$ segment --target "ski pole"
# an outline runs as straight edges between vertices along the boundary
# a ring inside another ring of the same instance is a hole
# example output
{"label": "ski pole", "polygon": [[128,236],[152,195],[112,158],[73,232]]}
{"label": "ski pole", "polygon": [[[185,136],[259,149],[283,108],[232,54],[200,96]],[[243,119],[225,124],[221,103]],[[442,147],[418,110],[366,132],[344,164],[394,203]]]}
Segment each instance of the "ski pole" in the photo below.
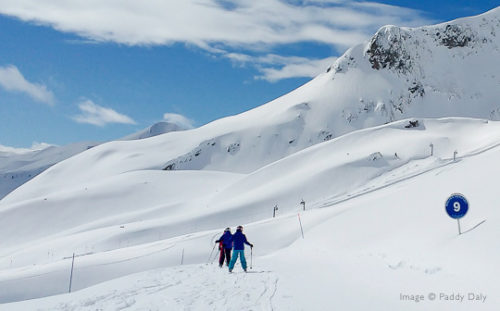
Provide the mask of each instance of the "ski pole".
{"label": "ski pole", "polygon": [[224,251],[222,248],[220,242],[219,245],[219,252],[215,252],[214,258],[212,260],[211,264],[214,264],[215,259],[217,258],[217,254],[219,254],[220,257],[221,254],[220,253]]}
{"label": "ski pole", "polygon": [[[216,252],[213,259],[212,260],[211,264],[213,264],[213,263],[217,257],[217,252]],[[220,252],[223,252],[223,250],[222,248],[219,252],[219,254],[220,256]]]}
{"label": "ski pole", "polygon": [[251,258],[250,269],[252,269],[253,257],[253,247],[251,247]]}
{"label": "ski pole", "polygon": [[216,245],[215,243],[214,245],[211,252],[207,262],[208,263],[212,262],[211,261],[212,255]]}

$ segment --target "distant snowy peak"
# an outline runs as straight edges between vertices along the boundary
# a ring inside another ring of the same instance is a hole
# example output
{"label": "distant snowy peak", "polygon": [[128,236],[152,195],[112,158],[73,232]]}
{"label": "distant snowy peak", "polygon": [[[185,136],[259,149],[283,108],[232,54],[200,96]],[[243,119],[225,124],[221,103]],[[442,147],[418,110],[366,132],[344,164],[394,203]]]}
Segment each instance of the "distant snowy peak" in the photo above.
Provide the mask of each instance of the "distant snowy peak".
{"label": "distant snowy peak", "polygon": [[148,138],[163,134],[170,132],[186,130],[189,129],[181,125],[169,122],[163,121],[154,124],[151,126],[136,133],[126,136],[120,140],[135,140]]}
{"label": "distant snowy peak", "polygon": [[44,144],[34,144],[31,149],[19,149],[0,146],[0,200],[6,195],[15,189],[33,178],[48,168],[75,155],[99,145],[97,142],[81,142],[63,146],[59,146]]}
{"label": "distant snowy peak", "polygon": [[38,151],[54,146],[54,145],[49,144],[45,143],[34,143],[31,148],[18,148],[7,146],[1,145],[0,143],[0,155],[6,156],[13,155],[25,154]]}

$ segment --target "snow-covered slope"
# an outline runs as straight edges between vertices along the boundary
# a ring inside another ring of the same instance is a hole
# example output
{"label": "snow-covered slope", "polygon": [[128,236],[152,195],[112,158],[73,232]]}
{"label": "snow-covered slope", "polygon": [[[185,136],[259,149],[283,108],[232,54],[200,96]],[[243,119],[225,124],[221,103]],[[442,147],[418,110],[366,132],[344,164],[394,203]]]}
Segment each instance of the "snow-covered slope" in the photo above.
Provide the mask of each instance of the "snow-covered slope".
{"label": "snow-covered slope", "polygon": [[96,146],[99,143],[91,142],[83,142],[60,146],[51,146],[38,150],[27,150],[20,152],[13,150],[6,149],[0,152],[0,199],[15,189],[33,178],[51,166],[74,155]]}
{"label": "snow-covered slope", "polygon": [[[140,171],[123,174],[84,189],[55,193],[47,197],[2,206],[0,214],[0,234],[6,238],[0,256],[0,287],[3,302],[67,292],[71,253],[77,253],[73,289],[77,290],[127,274],[168,266],[172,268],[133,275],[73,294],[18,304],[0,305],[4,310],[58,310],[132,307],[159,310],[166,308],[202,310],[235,309],[321,310],[326,306],[340,306],[344,310],[421,310],[494,310],[498,303],[499,285],[490,277],[496,273],[500,252],[494,246],[499,235],[499,211],[494,205],[500,141],[500,122],[470,119],[419,120],[419,126],[407,128],[409,120],[355,132],[305,150],[247,175],[200,171]],[[223,227],[244,224],[249,240],[256,245],[253,254],[253,264],[256,274],[232,275],[211,266],[205,266],[215,238]],[[444,210],[444,201],[453,192],[463,192],[471,203],[470,211],[462,221],[463,235],[458,236],[456,221],[448,217]],[[474,293],[487,295],[486,302],[468,301],[460,304],[444,300],[430,301],[427,295],[431,293]],[[305,231],[302,241],[297,214],[301,209],[298,199],[304,197],[308,209],[300,215]],[[427,298],[419,304],[401,299],[400,294],[410,295],[423,294]],[[272,218],[272,203],[279,204],[278,217]],[[430,142],[435,146],[431,157]]]}
{"label": "snow-covered slope", "polygon": [[[192,228],[185,224],[196,223],[198,231],[224,225],[229,210],[234,211],[233,221],[245,222],[267,218],[275,204],[281,206],[282,211],[293,208],[303,199],[308,201],[309,206],[316,207],[347,199],[362,192],[372,191],[374,187],[369,183],[383,177],[386,183],[413,176],[427,170],[445,165],[452,161],[454,150],[461,157],[489,148],[500,142],[500,123],[469,119],[421,120],[417,127],[410,127],[410,119],[391,124],[354,132],[307,149],[264,167],[250,174],[240,174],[212,171],[184,171],[134,170],[70,187],[64,186],[64,180],[52,179],[52,192],[40,193],[38,189],[28,192],[29,187],[24,187],[3,200],[0,205],[0,235],[4,236],[3,245],[20,247],[20,241],[42,240],[53,235],[67,234],[118,226],[127,223],[166,220],[162,224],[163,236],[168,237],[191,232]],[[25,221],[30,222],[32,217],[41,223],[37,226],[22,226],[19,222],[19,214],[31,215]],[[155,240],[158,236],[156,230],[142,231],[141,239]],[[86,152],[75,156],[83,162],[94,156],[93,152]],[[194,219],[211,219],[204,226],[197,223]],[[396,179],[384,174],[390,171],[397,172]],[[175,224],[175,228],[169,230],[169,223]],[[434,144],[433,157],[429,146]],[[14,228],[17,235],[8,235]],[[99,159],[96,165],[102,165],[103,159]],[[54,168],[64,167],[67,161]],[[109,239],[109,235],[102,235],[103,239]]]}
{"label": "snow-covered slope", "polygon": [[[444,213],[443,202],[451,192],[463,192],[478,203],[478,214],[472,213],[463,226],[469,228],[487,217],[492,224],[489,230],[493,230],[495,221],[499,216],[492,208],[483,208],[494,194],[482,197],[492,182],[478,183],[477,178],[457,179],[442,185],[446,171],[454,172],[464,163],[481,163],[477,176],[485,177],[482,171],[495,164],[500,138],[500,122],[469,119],[419,120],[418,126],[410,127],[410,119],[378,127],[358,131],[307,149],[247,175],[205,171],[136,171],[122,174],[80,187],[50,193],[46,196],[10,204],[2,203],[0,210],[0,235],[5,237],[0,255],[0,285],[5,302],[64,292],[67,285],[68,258],[74,252],[81,255],[78,260],[80,272],[74,288],[78,289],[123,275],[153,268],[178,265],[184,248],[186,263],[202,263],[207,260],[212,238],[224,226],[255,222],[247,230],[258,247],[258,256],[274,254],[265,269],[278,269],[278,263],[284,259],[279,251],[299,253],[303,246],[285,251],[300,236],[296,214],[300,207],[298,200],[304,198],[311,216],[303,216],[307,235],[317,231],[312,237],[314,247],[321,249],[326,245],[350,258],[354,253],[344,253],[345,249],[360,251],[364,261],[375,260],[383,265],[372,268],[383,276],[401,260],[404,271],[441,269],[459,273],[454,267],[436,259],[435,254],[421,260],[400,252],[408,249],[391,248],[391,236],[410,236],[419,227],[426,227],[425,242],[414,236],[409,243],[418,250],[434,233],[444,237],[435,243],[440,244],[456,234],[456,223]],[[329,219],[350,233],[331,234],[327,226],[319,225]],[[370,197],[376,197],[368,217],[358,215]],[[481,235],[482,246],[494,242],[495,233]],[[271,219],[274,203],[279,205],[279,220]],[[499,259],[496,250],[482,250],[492,260]],[[480,265],[475,253],[461,259]],[[378,235],[369,235],[366,230],[377,224]],[[439,281],[448,284],[448,274],[441,274]],[[433,185],[433,191],[423,192],[421,187]],[[406,207],[402,203],[407,196],[413,203]],[[411,196],[425,194],[421,202]],[[336,218],[339,213],[350,215],[355,210],[355,215]],[[406,267],[416,260],[417,268]],[[322,235],[332,236],[328,241],[323,241]],[[498,288],[489,284],[485,289],[494,290]],[[457,160],[453,162],[453,152],[457,150]],[[429,146],[430,142],[434,145],[433,157]],[[425,209],[413,212],[420,204]],[[91,153],[82,153],[79,157],[91,156]],[[414,219],[408,218],[415,213],[420,216]],[[380,245],[372,250],[370,244]],[[397,198],[391,201],[389,193]],[[470,174],[471,167],[463,173]],[[398,237],[399,244],[405,239]]]}
{"label": "snow-covered slope", "polygon": [[[6,147],[0,145],[0,200],[9,193],[53,165],[100,144],[96,142],[80,142],[62,146],[44,146],[44,148],[30,150],[24,149],[17,149]],[[174,131],[186,130],[186,128],[180,125],[168,122],[158,122],[143,130],[125,137],[120,140],[136,140],[143,139]]]}

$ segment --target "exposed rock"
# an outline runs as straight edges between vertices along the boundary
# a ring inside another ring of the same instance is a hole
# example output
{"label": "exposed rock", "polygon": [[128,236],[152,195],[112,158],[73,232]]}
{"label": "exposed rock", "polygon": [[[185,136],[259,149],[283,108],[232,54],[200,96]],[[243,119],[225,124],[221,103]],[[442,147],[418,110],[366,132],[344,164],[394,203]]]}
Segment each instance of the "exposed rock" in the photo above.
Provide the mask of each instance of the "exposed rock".
{"label": "exposed rock", "polygon": [[412,70],[412,62],[409,54],[404,47],[403,42],[412,38],[409,34],[397,27],[391,26],[387,26],[380,29],[371,40],[368,48],[365,53],[369,56],[369,61],[374,69],[378,70],[387,68],[396,70],[402,73],[406,73]]}
{"label": "exposed rock", "polygon": [[240,150],[240,144],[241,143],[238,142],[230,144],[227,148],[227,152],[234,155],[235,154]]}
{"label": "exposed rock", "polygon": [[333,138],[333,134],[328,131],[324,130],[323,130],[318,134],[318,138],[323,141],[327,141],[332,139]]}
{"label": "exposed rock", "polygon": [[417,120],[410,120],[408,124],[404,127],[407,128],[414,128],[419,126],[419,121]]}
{"label": "exposed rock", "polygon": [[472,40],[471,31],[470,29],[464,30],[460,25],[448,24],[442,33],[436,33],[436,35],[440,40],[441,44],[449,48],[449,49],[457,47],[463,47],[467,46],[470,41]]}
{"label": "exposed rock", "polygon": [[383,155],[379,152],[374,152],[376,153],[373,153],[368,157],[369,161],[376,161],[382,159],[383,159]]}
{"label": "exposed rock", "polygon": [[175,163],[170,163],[172,164],[168,164],[163,170],[174,170],[175,168]]}
{"label": "exposed rock", "polygon": [[408,91],[411,93],[419,96],[422,97],[425,95],[425,91],[423,85],[419,82],[413,82],[413,86],[408,88]]}

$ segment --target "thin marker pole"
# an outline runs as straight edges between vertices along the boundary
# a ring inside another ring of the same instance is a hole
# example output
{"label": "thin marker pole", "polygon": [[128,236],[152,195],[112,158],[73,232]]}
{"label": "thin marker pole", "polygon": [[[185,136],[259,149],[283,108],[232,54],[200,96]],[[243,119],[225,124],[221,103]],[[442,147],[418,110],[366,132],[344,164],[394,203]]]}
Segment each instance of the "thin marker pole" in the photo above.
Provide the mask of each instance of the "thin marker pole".
{"label": "thin marker pole", "polygon": [[184,255],[184,247],[182,250],[181,263],[181,265],[183,265]]}
{"label": "thin marker pole", "polygon": [[75,253],[73,253],[72,260],[71,272],[70,277],[69,289],[69,293],[71,293],[72,285],[72,281],[73,271],[74,265]]}
{"label": "thin marker pole", "polygon": [[461,230],[460,223],[459,219],[457,219],[458,225],[459,235],[461,235]]}
{"label": "thin marker pole", "polygon": [[302,237],[304,240],[304,235],[303,228],[301,223],[300,214],[298,214],[298,218],[301,230]]}

